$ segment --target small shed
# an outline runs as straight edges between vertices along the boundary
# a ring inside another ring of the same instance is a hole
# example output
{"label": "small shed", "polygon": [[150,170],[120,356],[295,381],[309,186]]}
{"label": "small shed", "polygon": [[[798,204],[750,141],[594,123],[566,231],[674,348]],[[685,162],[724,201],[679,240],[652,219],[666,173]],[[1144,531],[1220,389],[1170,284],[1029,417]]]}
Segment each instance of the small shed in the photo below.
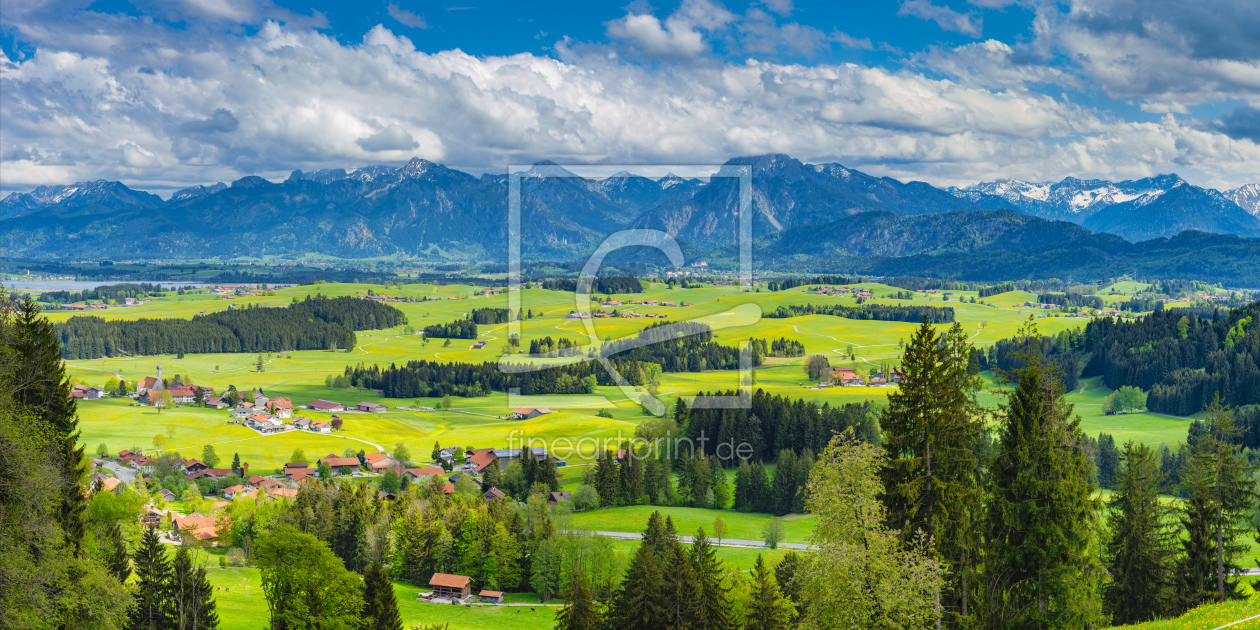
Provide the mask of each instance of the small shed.
{"label": "small shed", "polygon": [[447,599],[460,599],[467,598],[471,593],[471,577],[439,573],[435,573],[428,584],[433,588],[433,597]]}
{"label": "small shed", "polygon": [[503,597],[503,593],[499,591],[484,590],[479,593],[479,597],[483,602],[497,604],[502,603]]}

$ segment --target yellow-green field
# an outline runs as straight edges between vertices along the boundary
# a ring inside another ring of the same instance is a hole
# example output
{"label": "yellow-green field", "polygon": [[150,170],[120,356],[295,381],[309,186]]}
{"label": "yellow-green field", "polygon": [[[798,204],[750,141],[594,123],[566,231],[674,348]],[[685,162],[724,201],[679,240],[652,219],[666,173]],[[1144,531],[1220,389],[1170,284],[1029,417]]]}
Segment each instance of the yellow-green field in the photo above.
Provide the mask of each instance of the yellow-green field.
{"label": "yellow-green field", "polygon": [[[501,393],[474,399],[454,399],[452,411],[394,411],[381,415],[343,414],[345,429],[335,435],[287,434],[263,437],[227,422],[228,412],[181,407],[158,414],[152,409],[128,406],[122,399],[85,402],[81,405],[83,440],[92,448],[103,442],[111,449],[150,446],[154,434],[175,431],[166,448],[188,453],[214,443],[218,452],[236,452],[256,466],[276,466],[298,445],[310,453],[364,446],[359,440],[388,448],[401,441],[415,453],[427,453],[435,440],[445,445],[504,446],[516,434],[542,438],[613,438],[632,435],[635,425],[647,419],[636,401],[617,388],[600,388],[596,396],[509,397]],[[240,389],[260,388],[271,396],[291,396],[296,406],[320,398],[351,404],[377,398],[375,392],[325,388],[325,378],[358,363],[387,365],[417,359],[448,361],[496,361],[504,351],[508,325],[482,326],[480,339],[491,342],[482,350],[472,350],[469,340],[428,340],[397,329],[360,332],[358,346],[348,351],[301,351],[263,355],[264,371],[256,372],[257,355],[247,354],[123,357],[69,362],[70,371],[76,381],[100,385],[115,374],[131,383],[153,373],[158,362],[166,374],[225,391],[230,384]],[[732,346],[749,338],[795,338],[805,345],[807,354],[825,353],[833,364],[869,368],[884,361],[895,362],[916,325],[896,322],[860,321],[820,315],[783,319],[759,318],[755,315],[790,303],[855,304],[855,299],[814,295],[810,286],[781,292],[739,293],[735,287],[717,286],[673,290],[655,282],[642,294],[612,296],[623,301],[652,299],[688,304],[684,307],[622,305],[621,310],[668,313],[671,320],[700,319],[714,324],[718,341]],[[430,301],[393,303],[407,314],[412,328],[462,318],[474,308],[509,306],[508,295],[478,296],[483,288],[467,286],[319,284],[275,290],[275,295],[225,299],[202,294],[172,295],[137,306],[91,313],[106,318],[185,317],[227,309],[230,304],[284,305],[308,295],[363,295],[369,292]],[[990,296],[983,305],[960,302],[976,295],[964,291],[947,302],[939,295],[918,294],[909,302],[883,297],[901,290],[867,282],[874,303],[950,305],[976,344],[987,344],[1009,336],[1031,315],[1045,334],[1084,324],[1084,319],[1048,317],[1041,310],[1017,308],[1035,295],[1019,292]],[[522,344],[546,336],[593,344],[583,321],[564,319],[575,306],[574,293],[525,288],[520,293],[521,306],[536,316],[520,322]],[[882,388],[805,388],[802,358],[768,360],[757,372],[757,386],[771,393],[835,404],[883,399],[890,390]],[[666,373],[659,390],[665,398],[737,387],[735,372]],[[602,319],[588,322],[600,341],[632,335],[654,319]],[[548,406],[560,412],[527,423],[498,420],[515,406]],[[379,400],[388,406],[437,407],[435,399]],[[58,322],[74,314],[50,310],[49,317]],[[613,419],[595,416],[600,407],[612,410]],[[847,359],[850,345],[858,360]]]}

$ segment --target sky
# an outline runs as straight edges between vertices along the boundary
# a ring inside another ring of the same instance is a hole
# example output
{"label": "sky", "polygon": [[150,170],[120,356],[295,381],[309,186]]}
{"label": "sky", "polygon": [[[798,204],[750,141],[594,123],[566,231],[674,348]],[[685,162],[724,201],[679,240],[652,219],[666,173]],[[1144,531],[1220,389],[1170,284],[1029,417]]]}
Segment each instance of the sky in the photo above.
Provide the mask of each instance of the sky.
{"label": "sky", "polygon": [[403,163],[415,156],[478,174],[548,159],[564,164],[718,164],[737,156],[782,152],[810,163],[836,162],[868,173],[947,186],[1010,178],[1053,182],[1069,176],[1121,180],[1174,172],[1194,184],[1226,189],[1260,180],[1260,7],[1256,0],[895,0],[808,2],[798,0],[635,2],[409,2],[405,0],[302,3],[274,0],[4,0],[0,10],[0,194],[84,180],[110,179],[166,196],[178,188],[257,175],[280,181],[292,171]]}

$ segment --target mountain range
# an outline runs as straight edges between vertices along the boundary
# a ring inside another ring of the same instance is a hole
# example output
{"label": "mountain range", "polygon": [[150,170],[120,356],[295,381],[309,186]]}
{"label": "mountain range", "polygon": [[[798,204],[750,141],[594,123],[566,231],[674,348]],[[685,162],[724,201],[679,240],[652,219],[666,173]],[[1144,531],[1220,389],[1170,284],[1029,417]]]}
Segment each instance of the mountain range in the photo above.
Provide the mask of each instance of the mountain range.
{"label": "mountain range", "polygon": [[[352,259],[399,255],[431,259],[466,258],[503,260],[506,241],[507,176],[490,174],[476,176],[419,158],[402,165],[292,172],[282,183],[251,175],[233,182],[187,187],[166,199],[107,180],[41,188],[0,199],[1,239],[5,258],[198,258],[251,255],[299,256],[308,252]],[[966,242],[930,244],[907,240],[936,219],[914,222],[914,217],[1007,209],[1045,221],[1041,235],[1067,235],[1057,222],[1073,223],[1078,231],[1060,245],[1092,232],[1105,232],[1133,242],[1172,237],[1188,230],[1260,238],[1260,186],[1252,184],[1227,192],[1193,186],[1174,174],[1123,182],[1069,178],[1055,184],[1005,180],[947,189],[866,174],[837,164],[806,164],[784,154],[734,158],[726,164],[752,166],[753,230],[761,245],[813,240],[815,249],[835,252],[855,220],[866,230],[861,247],[873,256],[932,255],[933,247],[964,247]],[[733,178],[687,179],[672,175],[654,180],[625,171],[603,179],[578,178],[550,162],[541,162],[522,181],[522,240],[525,258],[563,260],[581,257],[611,233],[629,227],[663,229],[680,240],[691,255],[714,251],[736,242],[739,183]],[[1010,246],[1028,252],[1031,241]]]}

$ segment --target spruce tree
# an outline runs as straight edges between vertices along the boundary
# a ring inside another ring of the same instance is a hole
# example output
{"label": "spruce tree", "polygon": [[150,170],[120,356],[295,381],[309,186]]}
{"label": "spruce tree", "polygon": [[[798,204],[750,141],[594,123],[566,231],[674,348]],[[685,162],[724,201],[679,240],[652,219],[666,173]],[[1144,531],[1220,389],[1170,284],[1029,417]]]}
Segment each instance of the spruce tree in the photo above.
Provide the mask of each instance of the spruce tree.
{"label": "spruce tree", "polygon": [[780,452],[776,462],[775,472],[770,495],[771,513],[781,516],[791,512],[792,503],[797,490],[796,479],[796,455],[791,449],[785,449]]}
{"label": "spruce tree", "polygon": [[605,627],[601,612],[595,601],[589,581],[584,572],[575,567],[569,581],[569,588],[564,592],[565,607],[556,613],[556,630],[601,630]]}
{"label": "spruce tree", "polygon": [[1180,507],[1181,517],[1180,522],[1184,532],[1180,542],[1181,554],[1177,561],[1175,576],[1176,605],[1174,612],[1181,612],[1215,600],[1215,570],[1214,511],[1210,494],[1210,484],[1194,471],[1187,470],[1184,480],[1190,495],[1182,500]]}
{"label": "spruce tree", "polygon": [[71,385],[66,373],[60,344],[52,323],[45,317],[40,317],[40,306],[30,297],[17,305],[13,320],[12,354],[15,364],[11,366],[12,399],[15,416],[30,413],[36,415],[49,426],[57,443],[55,457],[61,474],[60,505],[57,516],[67,542],[76,554],[81,551],[85,528],[83,516],[87,503],[79,480],[84,476],[83,461],[84,447],[78,446],[79,438],[76,399],[69,396]]}
{"label": "spruce tree", "polygon": [[740,511],[748,511],[751,507],[750,495],[751,469],[746,459],[741,459],[735,477],[734,509]]}
{"label": "spruce tree", "polygon": [[[1183,477],[1183,482],[1192,495],[1206,496],[1210,511],[1213,558],[1212,575],[1214,598],[1217,602],[1238,596],[1238,559],[1248,548],[1238,540],[1253,513],[1252,509],[1256,502],[1255,482],[1251,479],[1252,471],[1238,443],[1241,432],[1232,411],[1223,406],[1218,393],[1206,411],[1205,430],[1192,448]],[[1201,530],[1202,524],[1196,523],[1193,528]],[[1200,511],[1202,506],[1195,506],[1194,511]]]}
{"label": "spruce tree", "polygon": [[171,567],[166,557],[165,548],[160,542],[155,529],[146,528],[134,557],[134,571],[136,576],[135,591],[135,605],[131,615],[130,630],[167,630],[174,625],[174,613],[171,592]]}
{"label": "spruce tree", "polygon": [[1040,337],[1031,321],[1018,332],[1025,345],[1019,357],[1025,366],[1012,374],[1018,382],[1002,409],[1003,425],[1000,430],[997,456],[991,468],[992,491],[987,507],[985,555],[982,560],[985,573],[986,623],[989,627],[1083,628],[1102,624],[1100,584],[1105,572],[1098,560],[1098,501],[1092,497],[1095,488],[1089,480],[1092,466],[1079,427],[1080,417],[1071,418],[1072,406],[1065,401],[1060,380],[1046,367],[1040,354]]}
{"label": "spruce tree", "polygon": [[206,570],[203,566],[195,566],[186,546],[180,546],[177,551],[171,569],[170,593],[174,626],[174,630],[215,630],[219,622],[212,587],[209,582]]}
{"label": "spruce tree", "polygon": [[926,318],[910,340],[901,364],[903,379],[898,390],[889,394],[889,404],[880,419],[887,464],[881,472],[886,492],[882,499],[888,510],[889,526],[899,530],[907,540],[921,532],[933,541],[936,553],[953,568],[953,574],[942,604],[940,593],[934,594],[936,610],[943,612],[948,621],[969,617],[978,546],[975,524],[980,512],[980,492],[974,446],[983,429],[975,396],[980,386],[971,346],[958,323],[948,332],[938,336]]}
{"label": "spruce tree", "polygon": [[699,598],[695,605],[695,614],[690,626],[696,630],[734,630],[735,624],[731,601],[727,594],[728,588],[722,584],[722,561],[717,559],[717,553],[701,528],[691,546],[691,568],[698,591]]}
{"label": "spruce tree", "polygon": [[436,462],[441,460],[441,448],[438,441],[435,442],[431,455],[432,461]]}
{"label": "spruce tree", "polygon": [[1112,580],[1104,589],[1104,602],[1115,624],[1130,624],[1161,617],[1171,612],[1172,584],[1173,535],[1169,530],[1168,510],[1159,502],[1158,488],[1162,480],[1156,455],[1147,445],[1128,441],[1120,452],[1114,478],[1115,491],[1107,505],[1109,530],[1112,536],[1107,548],[1108,568]]}
{"label": "spruce tree", "polygon": [[750,468],[749,495],[749,510],[755,512],[772,512],[771,501],[771,493],[769,479],[764,464],[758,460]]}
{"label": "spruce tree", "polygon": [[238,453],[234,453],[233,460],[231,465],[231,469],[235,474],[239,476],[243,474],[240,458]]}
{"label": "spruce tree", "polygon": [[791,602],[784,598],[772,573],[766,566],[761,555],[759,553],[752,571],[752,581],[750,597],[747,607],[747,618],[744,626],[744,630],[788,630],[791,626],[793,618],[793,607]]}
{"label": "spruce tree", "polygon": [[365,588],[364,595],[365,608],[363,612],[365,624],[363,630],[402,630],[403,625],[398,608],[395,592],[383,566],[380,562],[376,561],[369,566],[364,575]]}
{"label": "spruce tree", "polygon": [[658,511],[649,516],[648,528],[644,533],[643,543],[632,554],[622,582],[612,599],[608,616],[609,626],[625,630],[657,630],[668,627],[666,605],[663,595],[663,574],[665,570],[662,554],[669,546],[667,533]]}
{"label": "spruce tree", "polygon": [[116,522],[105,527],[106,542],[108,546],[105,551],[105,560],[106,566],[110,573],[116,577],[124,585],[132,574],[130,556],[123,531],[121,525]]}

